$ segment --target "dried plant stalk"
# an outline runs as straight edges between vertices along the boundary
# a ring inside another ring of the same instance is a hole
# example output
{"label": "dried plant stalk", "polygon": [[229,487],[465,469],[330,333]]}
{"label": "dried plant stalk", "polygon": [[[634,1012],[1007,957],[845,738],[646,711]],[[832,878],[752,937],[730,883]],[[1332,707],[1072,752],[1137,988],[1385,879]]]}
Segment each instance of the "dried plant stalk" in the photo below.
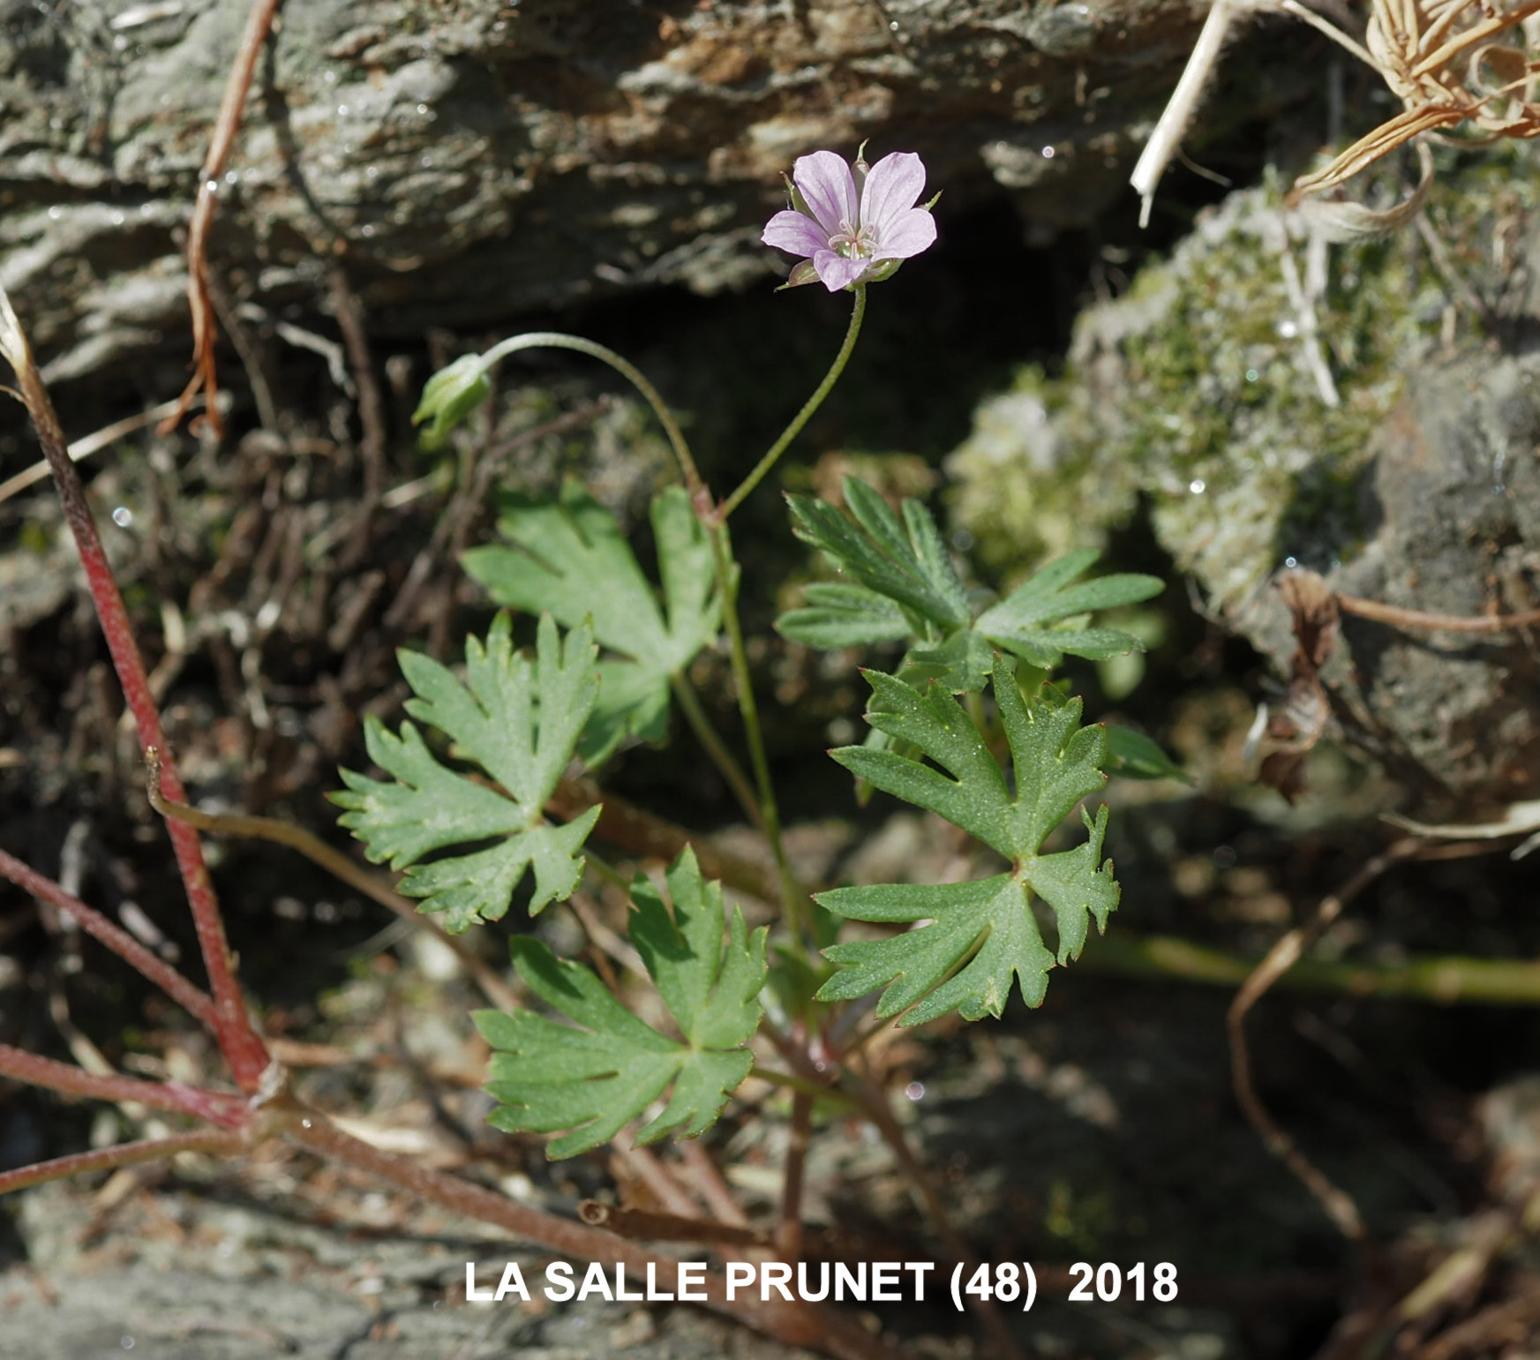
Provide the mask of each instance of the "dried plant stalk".
{"label": "dried plant stalk", "polygon": [[1339,186],[1424,133],[1463,127],[1486,139],[1540,137],[1540,57],[1533,51],[1531,19],[1540,13],[1540,0],[1519,0],[1507,6],[1497,0],[1373,0],[1362,43],[1298,0],[1215,0],[1180,80],[1129,181],[1141,197],[1141,226],[1147,221],[1153,194],[1214,73],[1228,30],[1242,15],[1272,10],[1305,21],[1377,71],[1405,105],[1403,111],[1352,143],[1324,169],[1296,180],[1289,197],[1290,205]]}
{"label": "dried plant stalk", "polygon": [[176,428],[201,393],[206,401],[208,426],[216,436],[222,432],[215,353],[217,328],[209,286],[207,248],[217,205],[218,186],[241,123],[256,65],[274,21],[281,0],[253,0],[235,63],[230,71],[210,144],[199,174],[199,184],[187,240],[188,298],[193,330],[193,372],[173,411],[158,427],[162,434]]}
{"label": "dried plant stalk", "polygon": [[1297,180],[1290,195],[1294,200],[1336,187],[1426,131],[1466,126],[1489,138],[1527,138],[1540,136],[1540,104],[1536,100],[1540,61],[1531,52],[1522,24],[1540,11],[1540,0],[1524,0],[1508,9],[1483,0],[1373,0],[1364,42],[1377,69],[1406,108],[1354,143],[1322,170]]}

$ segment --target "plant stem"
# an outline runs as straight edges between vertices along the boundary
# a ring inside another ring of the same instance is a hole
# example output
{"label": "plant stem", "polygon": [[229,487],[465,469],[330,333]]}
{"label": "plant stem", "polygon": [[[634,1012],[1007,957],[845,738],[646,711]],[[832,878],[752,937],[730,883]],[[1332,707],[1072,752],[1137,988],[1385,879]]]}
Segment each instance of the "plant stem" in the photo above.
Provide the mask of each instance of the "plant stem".
{"label": "plant stem", "polygon": [[[1540,1007],[1540,963],[1450,955],[1416,956],[1391,965],[1302,958],[1275,984],[1280,988],[1341,994],[1376,1000],[1402,1000],[1435,1005]],[[1136,978],[1174,979],[1200,985],[1232,989],[1245,981],[1260,960],[1171,936],[1145,935],[1115,928],[1107,937],[1091,942],[1076,966],[1077,971]]]}
{"label": "plant stem", "polygon": [[866,285],[856,287],[851,317],[843,343],[824,378],[779,437],[740,484],[716,509],[715,519],[725,521],[772,469],[786,449],[802,430],[823,403],[843,372],[853,350],[863,322],[866,303]]}
{"label": "plant stem", "polygon": [[1337,592],[1335,598],[1339,608],[1345,612],[1400,628],[1483,634],[1530,629],[1540,626],[1540,610],[1528,610],[1519,613],[1463,616],[1415,610]]}
{"label": "plant stem", "polygon": [[[4,291],[0,288],[0,349],[16,373],[21,395],[47,460],[83,567],[90,592],[126,702],[133,715],[142,750],[161,750],[163,790],[172,801],[186,803],[186,795],[168,750],[157,705],[120,592],[52,402],[33,359],[27,339]],[[237,985],[221,914],[195,829],[180,823],[167,823],[210,983],[218,1043],[237,1085],[245,1092],[257,1092],[271,1058],[252,1024]]]}
{"label": "plant stem", "polygon": [[748,657],[737,606],[739,570],[732,553],[727,525],[719,520],[709,527],[739,706],[753,770],[764,832],[777,868],[784,919],[795,949],[805,954],[804,933],[807,927],[806,897],[793,872],[784,847],[779,810],[770,773],[754,691]]}
{"label": "plant stem", "polygon": [[798,1093],[807,1094],[819,1100],[845,1106],[856,1112],[859,1108],[858,1103],[842,1089],[825,1081],[816,1080],[809,1076],[799,1076],[761,1067],[757,1065],[751,1069],[750,1077]]}
{"label": "plant stem", "polygon": [[249,1107],[239,1097],[174,1083],[162,1083],[114,1074],[99,1074],[0,1043],[0,1076],[60,1093],[122,1103],[135,1102],[151,1108],[194,1116],[227,1128],[241,1128],[249,1121]]}
{"label": "plant stem", "polygon": [[1416,856],[1425,844],[1415,836],[1402,838],[1364,863],[1340,889],[1325,896],[1308,922],[1289,931],[1278,940],[1237,991],[1226,1014],[1232,1066],[1232,1083],[1237,1102],[1270,1153],[1279,1159],[1311,1193],[1334,1224],[1351,1242],[1364,1243],[1368,1230],[1352,1195],[1335,1184],[1269,1112],[1256,1088],[1245,1030],[1245,1017],[1267,991],[1298,962],[1306,950],[1339,918],[1348,905],[1395,864]]}
{"label": "plant stem", "polygon": [[536,348],[556,348],[574,351],[599,360],[621,375],[643,396],[664,429],[688,490],[697,506],[708,503],[709,497],[685,437],[672,411],[649,380],[625,358],[602,344],[578,336],[557,332],[531,332],[505,339],[482,355],[482,371],[489,369],[500,359],[521,350]]}
{"label": "plant stem", "polygon": [[737,605],[739,576],[727,529],[727,519],[773,468],[778,460],[825,400],[846,367],[860,332],[866,305],[866,286],[858,286],[845,339],[822,381],[788,425],[738,487],[704,519],[710,532],[741,714],[745,730],[765,834],[777,866],[786,925],[798,952],[806,954],[807,899],[791,868],[784,846],[779,810],[770,774]]}
{"label": "plant stem", "polygon": [[671,685],[676,699],[698,741],[721,774],[751,822],[763,829],[760,807],[747,777],[712,724],[690,682],[682,676],[671,676]]}
{"label": "plant stem", "polygon": [[720,1169],[700,1139],[684,1139],[677,1147],[684,1166],[695,1175],[691,1186],[709,1209],[724,1223],[740,1230],[748,1228],[749,1222]]}
{"label": "plant stem", "polygon": [[245,1140],[237,1133],[194,1132],[167,1137],[126,1143],[88,1152],[72,1154],[0,1173],[0,1195],[75,1175],[124,1167],[169,1158],[183,1152],[201,1152],[227,1156],[237,1153],[245,1147]]}
{"label": "plant stem", "polygon": [[759,817],[776,863],[784,913],[797,949],[802,950],[805,897],[792,872],[782,842],[780,820],[766,756],[737,607],[738,572],[726,530],[725,517],[769,469],[822,402],[843,369],[858,334],[864,307],[864,289],[858,289],[851,325],[840,352],[825,379],[753,473],[726,506],[715,510],[678,421],[655,387],[634,365],[607,347],[581,337],[558,332],[532,332],[511,337],[494,346],[481,357],[483,372],[508,354],[531,348],[565,348],[598,359],[625,378],[647,401],[667,435],[696,512],[710,533],[739,703],[749,747],[757,797]]}
{"label": "plant stem", "polygon": [[[511,1010],[516,1003],[514,992],[462,939],[451,935],[394,889],[384,875],[367,870],[308,831],[274,818],[232,813],[210,813],[181,802],[169,801],[162,790],[163,765],[158,749],[147,753],[147,794],[152,807],[165,818],[216,835],[258,839],[287,846],[390,911],[413,928],[426,932],[447,947],[492,1003]],[[6,869],[0,861],[0,874]]]}
{"label": "plant stem", "polygon": [[174,429],[200,391],[205,395],[209,428],[217,435],[222,432],[214,348],[218,333],[208,281],[207,244],[213,223],[220,180],[239,129],[258,60],[274,23],[280,0],[252,0],[237,56],[228,73],[212,138],[200,170],[195,205],[187,237],[188,295],[194,337],[193,374],[179,400],[176,412],[161,425],[162,434]]}
{"label": "plant stem", "polygon": [[78,923],[80,927],[121,958],[212,1031],[216,1029],[213,1003],[210,997],[109,919],[64,890],[61,886],[0,850],[0,877],[8,879],[33,897],[48,903]]}
{"label": "plant stem", "polygon": [[[640,808],[610,790],[602,790],[590,777],[564,777],[548,804],[548,810],[563,820],[572,820],[594,805],[602,808],[593,836],[637,857],[673,861],[686,846],[693,846],[705,877],[720,879],[726,886],[773,903],[779,899],[779,886],[770,866],[714,847],[708,840]],[[585,856],[594,853],[585,846]]]}
{"label": "plant stem", "polygon": [[802,1207],[805,1161],[810,1140],[813,1097],[800,1089],[794,1095],[785,1160],[777,1244],[785,1259],[795,1262],[801,1258],[803,1232]]}

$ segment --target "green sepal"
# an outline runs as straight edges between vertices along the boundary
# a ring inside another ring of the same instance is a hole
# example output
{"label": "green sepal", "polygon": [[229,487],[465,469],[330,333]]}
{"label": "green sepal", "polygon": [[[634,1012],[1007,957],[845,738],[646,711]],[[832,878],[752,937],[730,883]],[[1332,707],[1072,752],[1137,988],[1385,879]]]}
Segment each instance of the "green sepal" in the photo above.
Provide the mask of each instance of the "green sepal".
{"label": "green sepal", "polygon": [[429,423],[419,436],[422,449],[433,451],[442,446],[450,432],[465,420],[468,415],[487,400],[491,392],[482,355],[469,354],[460,357],[430,377],[424,387],[419,404],[412,417],[413,426]]}

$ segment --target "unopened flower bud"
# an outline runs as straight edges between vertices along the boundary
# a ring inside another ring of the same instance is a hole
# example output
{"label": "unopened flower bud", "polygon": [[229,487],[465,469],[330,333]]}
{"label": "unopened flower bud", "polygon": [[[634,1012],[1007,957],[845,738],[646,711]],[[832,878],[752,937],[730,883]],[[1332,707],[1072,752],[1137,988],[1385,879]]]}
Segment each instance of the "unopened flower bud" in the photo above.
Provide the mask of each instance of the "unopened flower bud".
{"label": "unopened flower bud", "polygon": [[481,354],[469,354],[461,357],[436,373],[425,384],[419,405],[411,418],[414,425],[430,422],[420,437],[421,446],[429,451],[439,448],[452,430],[489,397],[492,388],[485,374]]}

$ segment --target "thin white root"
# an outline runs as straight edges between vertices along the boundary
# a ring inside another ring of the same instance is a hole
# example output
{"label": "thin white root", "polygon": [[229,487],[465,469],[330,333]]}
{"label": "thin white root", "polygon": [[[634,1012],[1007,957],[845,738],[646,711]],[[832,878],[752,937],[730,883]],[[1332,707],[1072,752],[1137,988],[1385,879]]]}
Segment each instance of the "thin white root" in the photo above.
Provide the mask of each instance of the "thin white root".
{"label": "thin white root", "polygon": [[[1492,822],[1469,824],[1427,824],[1395,814],[1385,814],[1383,820],[1415,834],[1430,838],[1451,839],[1494,839],[1534,832],[1540,828],[1540,799],[1511,803],[1500,819]],[[1520,858],[1540,845],[1540,838],[1532,836],[1513,851],[1513,858]]]}

